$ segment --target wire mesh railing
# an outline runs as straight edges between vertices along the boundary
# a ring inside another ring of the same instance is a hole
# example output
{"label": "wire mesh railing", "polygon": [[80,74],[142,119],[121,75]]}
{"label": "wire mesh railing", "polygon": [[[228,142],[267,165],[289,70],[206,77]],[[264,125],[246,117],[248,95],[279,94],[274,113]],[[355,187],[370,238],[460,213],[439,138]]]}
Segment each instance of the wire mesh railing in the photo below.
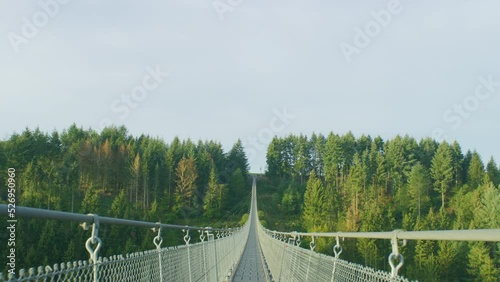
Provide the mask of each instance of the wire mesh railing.
{"label": "wire mesh railing", "polygon": [[[259,225],[259,238],[266,261],[274,281],[409,281],[397,274],[403,265],[404,259],[398,248],[399,243],[405,245],[407,240],[436,240],[459,241],[479,241],[500,242],[500,229],[454,230],[419,231],[407,231],[397,230],[390,232],[330,232],[318,233],[296,232],[287,232],[271,231]],[[391,241],[392,251],[387,258],[392,272],[385,272],[339,259],[342,249],[339,238],[359,238],[386,239]],[[336,238],[336,243],[333,247],[334,257],[328,256],[314,252],[315,244],[314,239],[321,237]],[[299,247],[300,239],[309,236],[312,240],[309,250]]]}
{"label": "wire mesh railing", "polygon": [[[102,217],[36,209],[23,207],[16,207],[17,217],[31,217],[64,220],[83,222],[82,227],[87,230],[92,227],[91,235],[86,242],[85,246],[89,254],[89,260],[62,263],[49,266],[42,266],[19,270],[16,274],[11,272],[6,275],[0,274],[0,282],[7,281],[122,281],[187,281],[191,282],[200,281],[230,281],[232,275],[243,252],[249,231],[249,221],[241,227],[230,229],[216,229],[205,227],[184,226]],[[103,224],[119,224],[133,226],[152,227],[158,233],[153,242],[157,249],[107,257],[99,257],[99,251],[103,243],[99,237],[99,226]],[[161,247],[162,241],[162,230],[166,228],[182,229],[184,233],[184,245],[172,247]],[[190,239],[192,234],[199,235],[200,242],[192,244]],[[6,205],[0,205],[0,216],[7,210]]]}
{"label": "wire mesh railing", "polygon": [[[266,262],[274,281],[405,281],[409,281],[398,275],[398,271],[403,265],[404,259],[398,248],[399,243],[406,244],[406,240],[439,240],[462,241],[500,241],[500,229],[460,230],[414,231],[407,231],[397,230],[390,232],[344,232],[326,233],[288,232],[271,231],[259,225],[259,238]],[[343,260],[339,258],[342,249],[339,238],[358,238],[387,239],[391,241],[392,251],[387,258],[391,268],[391,272],[382,271]],[[334,257],[314,252],[315,246],[315,240],[319,237],[331,237],[336,238],[336,243],[333,247]],[[300,239],[309,236],[312,240],[310,244],[310,250],[299,247]]]}
{"label": "wire mesh railing", "polygon": [[409,281],[401,276],[393,276],[389,273],[346,261],[338,258],[341,251],[337,251],[338,255],[335,257],[328,256],[320,253],[314,252],[314,242],[310,250],[299,247],[300,241],[297,236],[295,240],[285,236],[281,236],[263,228],[259,228],[259,238],[267,265],[274,281],[344,281]]}

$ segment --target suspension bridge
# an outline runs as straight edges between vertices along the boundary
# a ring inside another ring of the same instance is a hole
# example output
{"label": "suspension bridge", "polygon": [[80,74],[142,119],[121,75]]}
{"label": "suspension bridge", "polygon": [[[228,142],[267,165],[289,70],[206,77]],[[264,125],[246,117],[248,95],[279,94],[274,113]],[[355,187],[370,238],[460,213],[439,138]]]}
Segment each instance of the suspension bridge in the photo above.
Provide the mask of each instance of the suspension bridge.
{"label": "suspension bridge", "polygon": [[[420,231],[360,232],[307,233],[303,232],[279,232],[266,229],[260,223],[257,211],[256,188],[256,178],[254,177],[252,187],[251,207],[249,213],[249,218],[243,226],[230,229],[218,229],[206,227],[184,226],[113,218],[21,207],[16,207],[16,217],[37,218],[80,222],[83,228],[90,231],[90,236],[84,245],[89,254],[89,260],[62,263],[49,266],[40,266],[0,275],[0,281],[184,281],[314,281],[409,281],[397,273],[404,265],[404,258],[398,249],[401,243],[410,240],[500,241],[500,229]],[[156,247],[152,250],[108,257],[99,257],[99,250],[104,243],[99,237],[99,227],[105,224],[113,224],[152,228],[157,234],[152,243]],[[390,271],[376,270],[372,268],[342,260],[340,256],[343,250],[341,242],[342,238],[366,238],[387,240],[391,241],[392,251],[388,256]],[[182,229],[185,244],[173,247],[162,247],[162,232],[166,229]],[[328,237],[335,238],[336,243],[333,247],[334,256],[329,256],[315,252],[315,238]],[[8,217],[8,205],[0,205],[0,216]],[[298,246],[305,237],[310,239],[309,250]],[[198,243],[191,243],[192,236],[199,237]]]}

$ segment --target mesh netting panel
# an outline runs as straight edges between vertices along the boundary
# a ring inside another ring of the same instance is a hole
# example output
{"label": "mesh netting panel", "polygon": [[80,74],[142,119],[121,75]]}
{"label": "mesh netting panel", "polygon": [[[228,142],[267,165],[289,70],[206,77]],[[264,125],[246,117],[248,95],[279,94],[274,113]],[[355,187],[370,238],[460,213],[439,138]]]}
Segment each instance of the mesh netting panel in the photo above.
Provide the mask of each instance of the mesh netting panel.
{"label": "mesh netting panel", "polygon": [[196,244],[162,248],[148,251],[116,256],[105,258],[99,258],[98,263],[94,264],[88,261],[69,262],[45,267],[31,268],[27,271],[23,269],[16,278],[0,277],[0,281],[94,281],[95,272],[99,281],[170,281],[221,281],[230,276],[234,271],[243,251],[248,235],[249,223],[231,235],[224,236],[218,239],[201,242]]}
{"label": "mesh netting panel", "polygon": [[375,270],[375,269],[318,253],[290,244],[274,238],[261,228],[259,228],[259,238],[266,262],[272,277],[274,281],[298,281],[302,282],[307,281],[312,281],[316,282],[325,281],[338,281],[342,282],[361,281],[409,281],[401,276],[391,277],[390,273]]}

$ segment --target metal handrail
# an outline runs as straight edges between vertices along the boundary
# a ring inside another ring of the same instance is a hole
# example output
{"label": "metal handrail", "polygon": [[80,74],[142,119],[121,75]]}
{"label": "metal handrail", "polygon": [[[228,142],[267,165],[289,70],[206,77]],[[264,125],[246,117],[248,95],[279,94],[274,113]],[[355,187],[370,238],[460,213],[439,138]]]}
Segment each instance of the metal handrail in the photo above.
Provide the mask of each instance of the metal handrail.
{"label": "metal handrail", "polygon": [[[96,216],[61,211],[49,210],[20,206],[16,206],[15,212],[16,217],[39,218],[56,220],[80,222],[93,224]],[[220,228],[202,227],[185,225],[167,224],[134,220],[115,218],[111,217],[99,216],[99,224],[108,224],[155,228],[185,229],[192,230],[228,231],[232,228]],[[8,205],[4,204],[0,204],[0,216],[8,216]]]}
{"label": "metal handrail", "polygon": [[284,232],[269,230],[267,229],[270,233],[274,234],[290,236],[299,236],[308,237],[312,236],[317,237],[328,237],[351,238],[389,239],[412,240],[436,240],[459,241],[479,241],[500,242],[500,229],[485,229],[463,230],[445,230],[423,231],[409,231],[397,230],[385,232],[314,232],[310,233],[304,232]]}

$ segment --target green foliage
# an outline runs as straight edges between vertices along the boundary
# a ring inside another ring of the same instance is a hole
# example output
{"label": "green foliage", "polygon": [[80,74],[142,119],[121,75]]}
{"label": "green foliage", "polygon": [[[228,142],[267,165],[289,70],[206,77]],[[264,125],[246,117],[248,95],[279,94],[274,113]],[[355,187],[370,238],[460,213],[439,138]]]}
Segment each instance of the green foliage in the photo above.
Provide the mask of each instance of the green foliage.
{"label": "green foliage", "polygon": [[408,187],[409,205],[410,209],[413,213],[417,214],[417,218],[420,219],[422,213],[426,211],[428,207],[430,202],[429,193],[430,181],[429,176],[425,167],[418,162],[412,169],[408,183]]}
{"label": "green foliage", "polygon": [[235,202],[239,201],[241,196],[250,193],[250,190],[248,186],[244,177],[244,172],[239,168],[237,168],[231,175],[230,179],[229,180],[229,196],[231,201],[235,201]]}
{"label": "green foliage", "polygon": [[[375,231],[399,229],[416,230],[500,228],[499,169],[492,157],[485,167],[478,153],[469,151],[465,155],[457,142],[440,144],[428,137],[418,141],[407,136],[384,140],[364,135],[358,138],[349,132],[343,135],[331,133],[326,136],[314,134],[309,138],[303,135],[274,138],[268,148],[266,177],[258,178],[259,216],[263,225],[279,230],[338,231]],[[0,142],[0,168],[15,167],[20,190],[19,203],[27,206],[76,212],[95,213],[107,216],[186,224],[197,220],[205,226],[207,218],[225,218],[234,223],[246,221],[242,215],[248,206],[238,204],[246,199],[250,192],[248,182],[248,164],[241,141],[237,141],[228,153],[223,152],[220,142],[173,139],[169,145],[160,139],[144,135],[136,137],[129,135],[125,127],[109,127],[99,133],[72,125],[66,131],[49,133],[27,129]],[[495,281],[500,263],[500,244],[482,243],[465,244],[452,242],[412,241],[402,251],[405,256],[404,273],[410,278],[422,281],[461,280]],[[19,267],[28,267],[46,262],[50,264],[64,260],[87,259],[88,255],[83,247],[88,233],[74,224],[32,220],[25,220],[19,226],[18,239]],[[103,226],[99,234],[105,242],[101,254],[107,255],[151,249],[153,232],[121,226]],[[383,269],[391,247],[380,240],[345,240],[343,257],[350,260]],[[332,241],[318,238],[316,250],[331,254]],[[182,243],[177,233],[165,232],[165,240],[170,244]],[[5,265],[6,250],[0,247],[0,264]],[[0,198],[6,198],[6,189],[0,191]],[[0,181],[5,182],[5,175],[1,174]]]}
{"label": "green foliage", "polygon": [[441,208],[444,209],[445,205],[446,196],[450,189],[453,183],[453,171],[452,158],[449,146],[446,142],[442,142],[437,151],[432,161],[431,168],[431,176],[434,182],[434,187],[435,191],[441,193]]}
{"label": "green foliage", "polygon": [[249,167],[248,161],[246,156],[244,150],[242,143],[240,139],[237,140],[237,141],[229,152],[227,158],[228,163],[230,164],[230,168],[233,168],[233,170],[240,169],[241,173],[242,173],[244,178],[247,176]]}
{"label": "green foliage", "polygon": [[80,212],[81,213],[86,214],[91,213],[95,214],[99,214],[100,200],[99,194],[95,190],[93,186],[94,185],[90,185],[88,189],[85,192],[85,194],[81,205]]}
{"label": "green foliage", "polygon": [[[231,152],[225,153],[220,142],[181,140],[175,137],[170,144],[161,139],[145,135],[131,137],[125,127],[107,127],[100,132],[84,129],[73,124],[61,132],[44,133],[37,129],[26,129],[19,133],[14,133],[6,140],[0,141],[0,168],[5,171],[10,167],[16,168],[17,195],[18,205],[55,210],[96,214],[123,218],[184,224],[204,218],[202,225],[209,225],[205,218],[219,219],[220,226],[229,226],[236,223],[247,208],[235,205],[248,195],[245,176],[248,171],[248,165],[241,142],[236,142]],[[17,251],[19,258],[17,264],[18,268],[89,258],[84,246],[89,234],[74,223],[68,222],[62,223],[23,219],[18,226]],[[104,256],[153,248],[152,239],[155,235],[145,229],[106,225],[101,227],[100,236],[105,243],[100,253]],[[232,195],[238,202],[226,202],[226,196],[231,176],[238,169],[237,188]],[[211,210],[204,210],[204,199],[209,190],[218,194]],[[165,232],[165,244],[180,244],[178,234]],[[0,248],[0,264],[5,266],[6,248]],[[216,186],[209,178],[213,168],[216,173]],[[7,198],[7,189],[0,189],[0,199]],[[5,183],[7,174],[0,174],[0,182]],[[179,165],[186,169],[180,174]],[[5,228],[4,223],[0,223],[0,227]]]}
{"label": "green foliage", "polygon": [[249,215],[250,214],[246,213],[241,217],[241,221],[240,219],[239,224],[241,226],[245,224],[248,221]]}
{"label": "green foliage", "polygon": [[[378,231],[399,229],[412,230],[469,229],[474,228],[499,228],[500,201],[498,189],[499,169],[492,158],[485,168],[478,153],[469,151],[463,155],[460,145],[455,141],[451,145],[426,138],[418,141],[408,136],[397,136],[390,140],[383,140],[379,137],[362,136],[356,139],[349,131],[345,136],[331,133],[325,138],[322,134],[313,134],[310,139],[303,135],[274,138],[268,148],[266,180],[262,180],[259,187],[265,186],[264,191],[259,191],[259,206],[266,209],[266,220],[273,229],[282,230],[333,231]],[[500,266],[500,252],[498,244],[484,244],[485,254],[478,255],[478,250],[473,254],[486,264],[482,269],[479,264],[473,265],[469,258],[472,252],[465,242],[410,241],[402,251],[405,257],[404,276],[421,281],[450,281],[478,279],[489,279],[494,268]],[[364,239],[360,240],[348,240],[344,243],[345,259],[377,268],[384,268],[390,247],[380,240]],[[331,242],[319,239],[317,243],[317,251],[331,254]],[[303,203],[297,203],[296,190],[303,194]],[[310,175],[300,173],[305,163],[310,169]],[[304,162],[304,147],[309,151]],[[305,191],[300,184],[303,180],[306,184]]]}
{"label": "green foliage", "polygon": [[471,158],[467,176],[468,183],[470,188],[475,189],[482,184],[484,177],[485,172],[484,171],[484,166],[479,155],[475,150],[472,154],[472,158]]}
{"label": "green foliage", "polygon": [[175,193],[175,203],[173,207],[173,212],[187,211],[185,210],[192,211],[194,207],[195,201],[196,180],[198,176],[197,174],[195,162],[193,157],[187,158],[183,157],[179,162],[176,171],[176,184],[177,182]]}
{"label": "green foliage", "polygon": [[324,225],[324,221],[326,216],[326,211],[325,206],[327,198],[326,197],[326,192],[321,180],[315,175],[314,171],[312,171],[308,180],[304,197],[304,209],[303,213],[304,225],[308,231],[316,231]]}
{"label": "green foliage", "polygon": [[227,196],[227,192],[226,185],[217,183],[215,168],[212,167],[210,174],[207,191],[204,198],[204,206],[205,215],[210,218],[217,218],[221,216],[222,209],[226,204]]}
{"label": "green foliage", "polygon": [[495,229],[500,228],[500,190],[495,188],[491,182],[486,184],[482,190],[482,195],[480,199],[480,205],[475,214],[476,217],[475,220],[477,223],[479,228],[491,229]]}
{"label": "green foliage", "polygon": [[486,172],[489,178],[493,183],[493,184],[495,187],[499,187],[500,183],[500,170],[497,165],[493,157],[491,157],[486,167]]}
{"label": "green foliage", "polygon": [[475,281],[492,281],[490,282],[498,281],[498,276],[500,273],[499,269],[495,266],[494,262],[489,255],[489,251],[484,242],[476,242],[478,243],[473,243],[470,252],[468,256],[469,260],[468,269],[467,271],[474,277],[475,277]]}
{"label": "green foliage", "polygon": [[302,197],[298,190],[295,186],[289,186],[284,192],[281,203],[281,206],[284,213],[292,214],[296,214],[300,212],[301,210]]}

